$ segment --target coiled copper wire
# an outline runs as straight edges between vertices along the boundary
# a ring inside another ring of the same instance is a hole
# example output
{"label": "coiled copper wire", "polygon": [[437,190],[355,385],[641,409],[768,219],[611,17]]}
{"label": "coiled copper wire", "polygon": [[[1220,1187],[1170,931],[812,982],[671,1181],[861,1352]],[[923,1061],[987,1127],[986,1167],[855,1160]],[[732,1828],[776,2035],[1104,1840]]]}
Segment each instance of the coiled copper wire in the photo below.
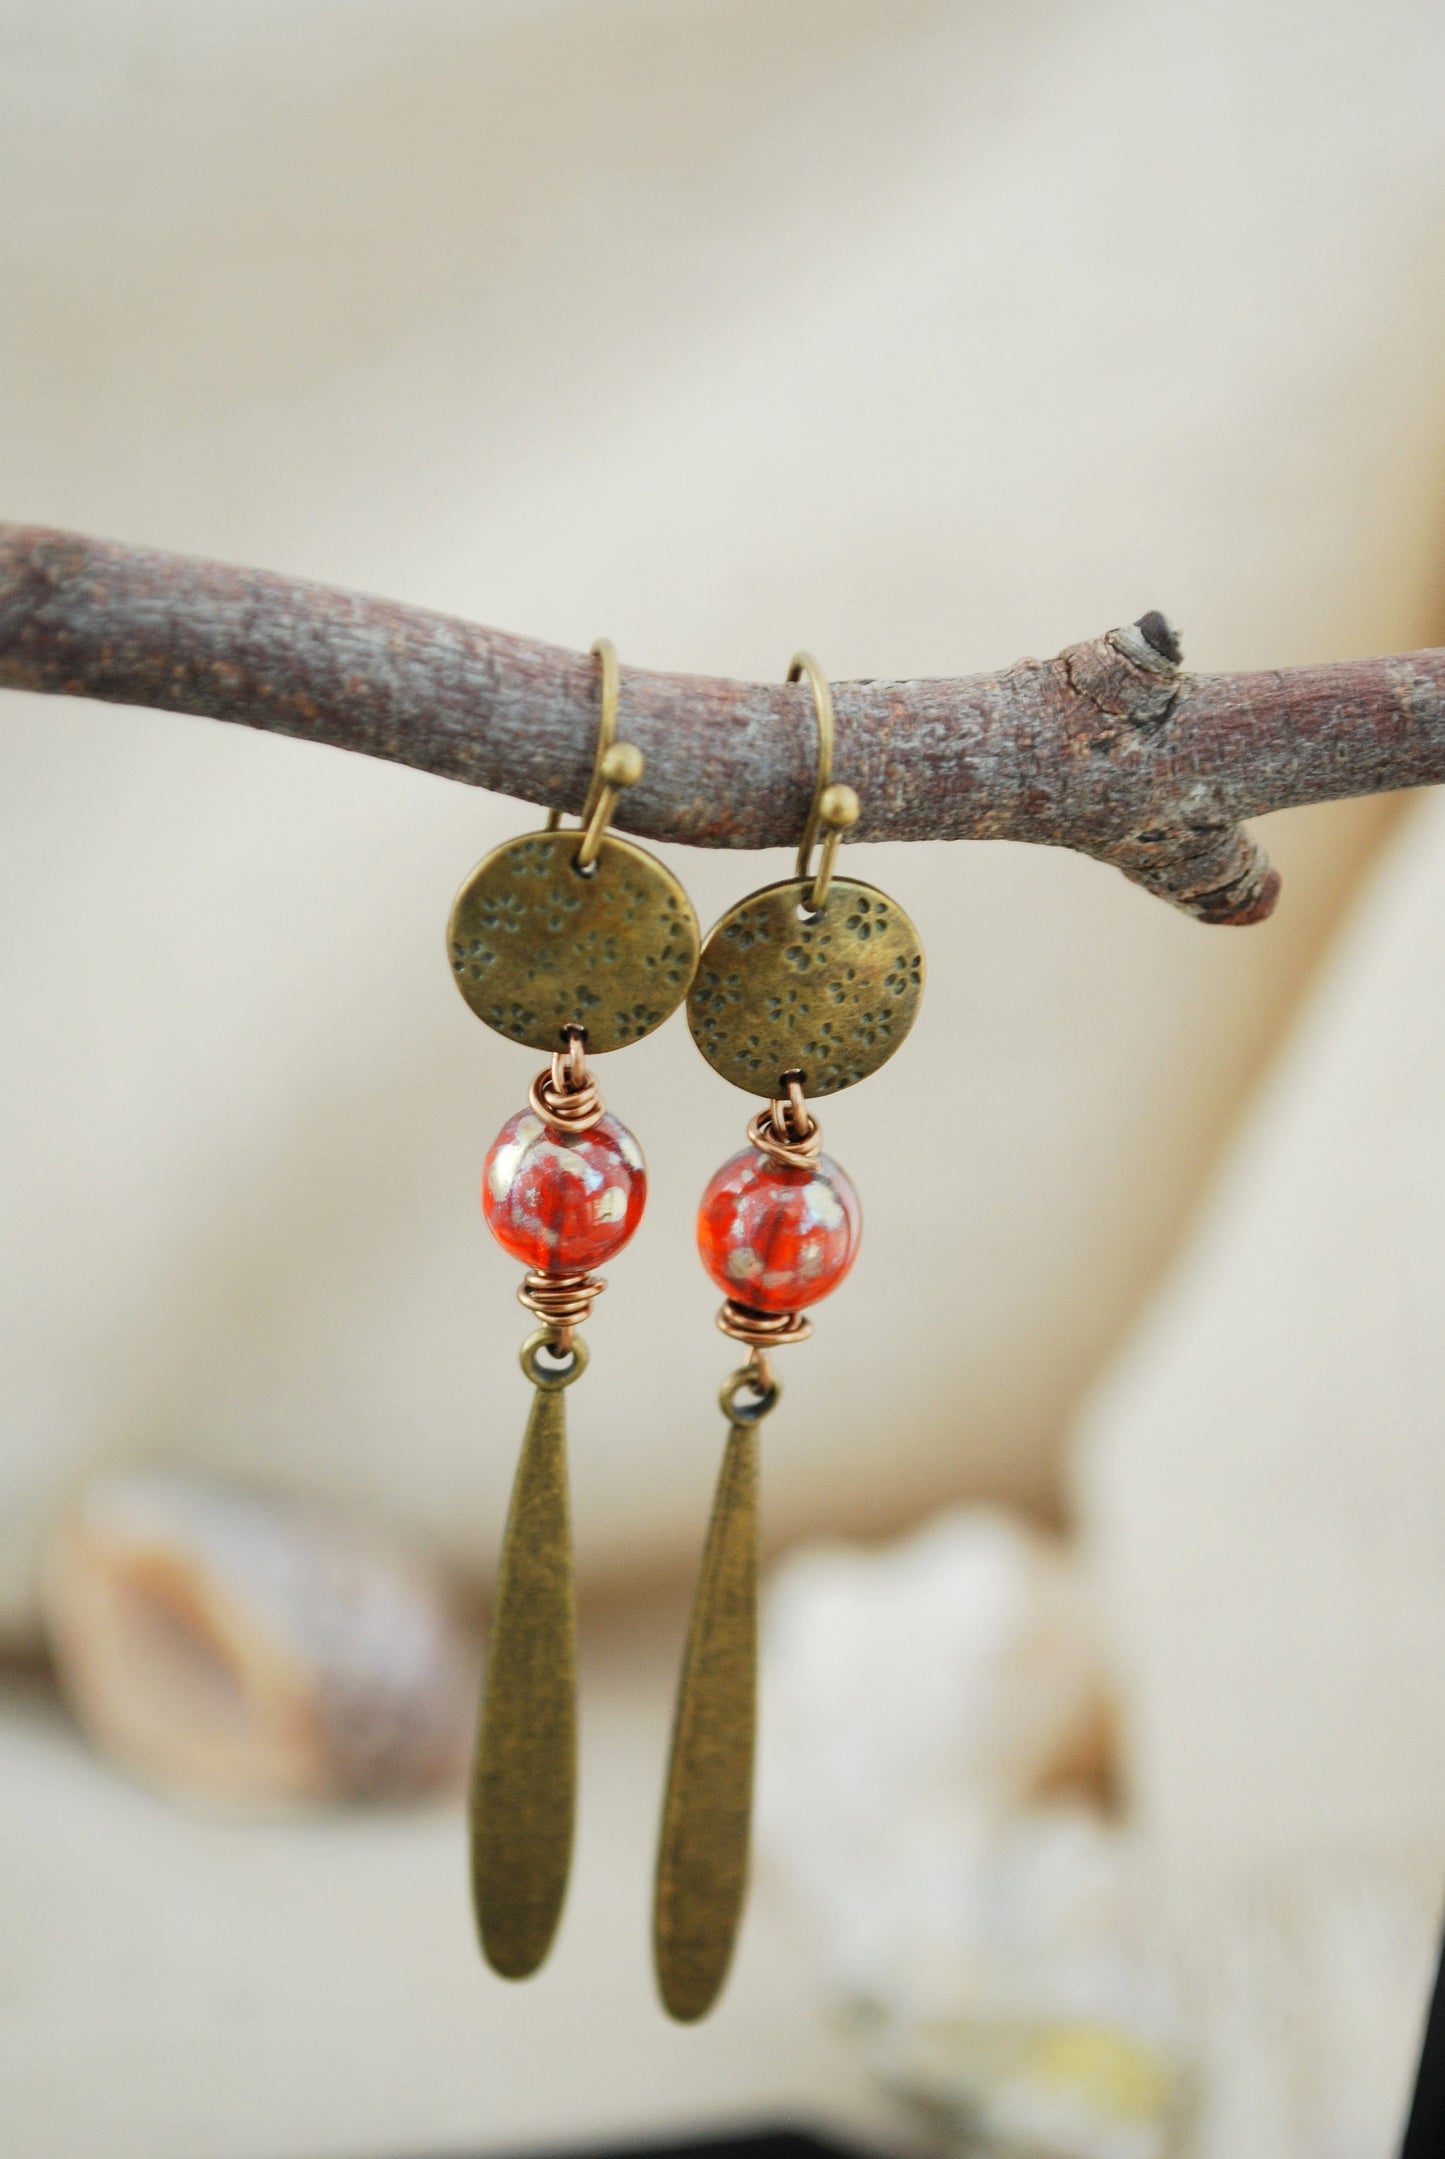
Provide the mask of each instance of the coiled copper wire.
{"label": "coiled copper wire", "polygon": [[811,1322],[801,1313],[765,1313],[730,1298],[721,1308],[716,1323],[721,1332],[760,1353],[806,1340],[812,1333]]}
{"label": "coiled copper wire", "polygon": [[575,1330],[588,1316],[592,1305],[606,1287],[605,1278],[585,1272],[548,1276],[535,1270],[527,1273],[517,1292],[518,1301],[552,1331],[557,1349],[565,1353],[571,1347]]}
{"label": "coiled copper wire", "polygon": [[550,1067],[535,1078],[528,1096],[533,1111],[549,1128],[566,1136],[579,1136],[594,1128],[605,1114],[605,1105],[585,1059],[585,1030],[571,1025],[564,1030],[565,1048],[553,1055]]}
{"label": "coiled copper wire", "polygon": [[783,1166],[805,1169],[814,1168],[821,1151],[821,1128],[807,1108],[801,1077],[796,1073],[788,1073],[782,1079],[784,1092],[750,1120],[747,1131],[750,1144]]}
{"label": "coiled copper wire", "polygon": [[[563,1029],[564,1047],[552,1056],[550,1067],[538,1075],[528,1095],[534,1113],[553,1130],[564,1136],[579,1136],[596,1126],[605,1113],[605,1105],[585,1059],[586,1030],[575,1025]],[[519,1303],[534,1313],[550,1332],[557,1349],[564,1354],[572,1348],[576,1328],[588,1317],[593,1303],[606,1286],[604,1279],[585,1271],[552,1275],[530,1270],[517,1293]]]}
{"label": "coiled copper wire", "polygon": [[[821,1127],[808,1110],[801,1074],[792,1071],[781,1076],[782,1093],[750,1120],[747,1136],[752,1146],[785,1167],[812,1170],[821,1152]],[[767,1384],[772,1384],[766,1351],[806,1340],[812,1333],[811,1323],[802,1313],[767,1313],[730,1298],[718,1314],[716,1325],[725,1335],[748,1346]]]}

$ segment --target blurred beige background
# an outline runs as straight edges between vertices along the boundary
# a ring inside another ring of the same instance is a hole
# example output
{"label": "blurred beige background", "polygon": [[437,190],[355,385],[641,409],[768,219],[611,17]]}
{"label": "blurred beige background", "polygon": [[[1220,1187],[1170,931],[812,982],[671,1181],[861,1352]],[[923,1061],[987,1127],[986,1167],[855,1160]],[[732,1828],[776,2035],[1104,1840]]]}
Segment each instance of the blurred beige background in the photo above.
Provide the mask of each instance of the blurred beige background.
{"label": "blurred beige background", "polygon": [[[1430,6],[1332,12],[1302,46],[1290,9],[643,6],[82,6],[59,15],[10,3],[4,15],[0,457],[6,513],[355,583],[579,645],[604,628],[638,662],[770,675],[806,640],[838,675],[927,673],[1001,664],[1164,606],[1201,667],[1314,659],[1430,641],[1441,618],[1431,559],[1444,463],[1441,28]],[[426,1530],[469,1570],[490,1565],[523,1407],[512,1272],[477,1221],[480,1155],[530,1079],[531,1059],[484,1036],[454,994],[440,950],[449,895],[473,859],[529,813],[425,778],[198,721],[5,699],[4,998],[16,1054],[0,1074],[7,1265],[0,1283],[0,1614],[12,1634],[30,1625],[34,1540],[75,1472],[111,1457],[200,1461],[364,1496]],[[999,847],[870,851],[865,867],[910,906],[929,945],[930,997],[906,1057],[828,1114],[828,1140],[863,1190],[868,1241],[847,1299],[795,1376],[767,1487],[773,1532],[901,1522],[940,1494],[998,1490],[1050,1505],[1067,1411],[1137,1308],[1381,823],[1374,808],[1280,824],[1288,899],[1274,925],[1235,937],[1179,921],[1094,865]],[[654,1168],[651,1213],[608,1298],[577,1438],[577,1513],[585,1565],[597,1576],[686,1563],[713,1469],[714,1301],[690,1254],[694,1195],[738,1137],[746,1106],[698,1063],[680,1021],[605,1075]],[[776,861],[678,858],[705,921]],[[962,1107],[944,1124],[906,1111],[946,1066]]]}
{"label": "blurred beige background", "polygon": [[[1194,8],[1073,0],[1005,7],[322,0],[0,4],[0,495],[4,513],[367,587],[581,647],[605,629],[636,663],[774,676],[803,642],[837,675],[943,673],[1002,664],[1163,607],[1197,668],[1279,664],[1438,642],[1445,438],[1445,23],[1429,0]],[[534,1065],[478,1028],[449,984],[441,931],[459,877],[529,811],[417,775],[197,721],[8,696],[0,704],[0,985],[11,1048],[0,1077],[0,1629],[31,1639],[37,1543],[76,1477],[110,1460],[208,1465],[360,1500],[421,1533],[477,1581],[491,1568],[524,1409],[513,1271],[479,1222],[480,1157]],[[1141,1309],[1393,813],[1370,804],[1269,821],[1286,897],[1270,926],[1233,935],[1187,923],[1093,864],[1004,846],[868,850],[861,867],[908,904],[929,946],[930,994],[905,1055],[827,1114],[828,1141],[863,1192],[865,1253],[796,1372],[766,1471],[771,1533],[893,1528],[941,1498],[994,1492],[1053,1509],[1070,1417]],[[252,2081],[161,2037],[229,1903],[213,1885],[95,1996],[94,2031],[162,2106],[110,2112],[45,2051],[69,1994],[31,1991],[15,2043],[35,2152],[144,2155],[367,2151],[578,2133],[755,2104],[869,2106],[813,2022],[775,1942],[692,2055],[652,2050],[625,1746],[593,1833],[622,1855],[638,1922],[616,1969],[577,1937],[568,1997],[488,1995],[485,2042],[460,2013],[430,2056],[348,2083],[433,1959],[429,1893],[405,1894],[354,1966],[343,2018],[307,2028],[335,1947],[331,1911],[381,1860],[360,1832],[328,1899],[293,1907],[280,1844],[260,1855],[294,1952],[279,1986],[263,1940],[231,1935]],[[714,1296],[692,1258],[691,1209],[748,1112],[697,1060],[680,1020],[602,1075],[653,1168],[650,1214],[598,1316],[575,1442],[575,1517],[591,1584],[681,1574],[696,1554],[716,1460]],[[83,1962],[90,1915],[58,1827],[30,1937]],[[780,860],[674,855],[705,922]],[[106,1813],[87,1766],[63,1832],[95,1849]],[[907,1114],[945,1068],[957,1110]],[[48,1811],[41,1770],[10,1842]],[[524,2076],[562,2028],[563,2068]]]}
{"label": "blurred beige background", "polygon": [[1295,1036],[1254,1106],[1165,1289],[1082,1422],[1075,1472],[1089,1551],[1111,1615],[1114,1667],[1126,1713],[1131,1812],[1150,1846],[1158,1910],[1173,1944],[1203,2069],[1200,2159],[1266,2151],[1274,2159],[1395,2152],[1412,2083],[1445,1906],[1445,1478],[1441,1447],[1445,1282],[1445,1044],[1437,986],[1445,953],[1445,801],[1426,799],[1375,878]]}

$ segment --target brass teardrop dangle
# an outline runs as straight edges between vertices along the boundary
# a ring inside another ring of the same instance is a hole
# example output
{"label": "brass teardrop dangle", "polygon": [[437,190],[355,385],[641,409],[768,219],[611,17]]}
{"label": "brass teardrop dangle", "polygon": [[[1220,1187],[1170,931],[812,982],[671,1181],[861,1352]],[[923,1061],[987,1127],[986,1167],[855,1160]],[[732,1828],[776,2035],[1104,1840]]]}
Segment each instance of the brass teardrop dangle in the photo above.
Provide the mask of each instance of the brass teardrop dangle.
{"label": "brass teardrop dangle", "polygon": [[622,1249],[642,1219],[647,1179],[642,1153],[631,1133],[607,1112],[587,1060],[650,1033],[681,1003],[696,967],[697,921],[679,882],[652,855],[606,831],[619,791],[641,779],[643,762],[635,747],[615,741],[619,673],[611,645],[601,639],[598,755],[580,829],[564,831],[554,813],[544,830],[502,844],[474,870],[454,902],[447,941],[457,987],[485,1024],[514,1041],[554,1053],[531,1087],[528,1105],[505,1123],[486,1158],[482,1183],[483,1212],[499,1244],[528,1268],[517,1296],[540,1323],[521,1351],[523,1369],[534,1391],[505,1531],[471,1793],[472,1887],[479,1934],[486,1960],[505,1978],[524,1979],[541,1965],[554,1937],[565,1897],[574,1830],[576,1783],[576,1616],[568,1495],[564,1391],[585,1369],[588,1354],[577,1332],[606,1283],[593,1269]]}
{"label": "brass teardrop dangle", "polygon": [[859,1249],[861,1210],[850,1179],[825,1153],[809,1100],[839,1092],[880,1067],[902,1043],[917,1012],[923,981],[922,942],[902,907],[875,887],[833,876],[838,841],[861,813],[853,789],[832,784],[833,710],[827,682],[810,656],[798,654],[788,680],[808,677],[820,736],[815,791],[793,878],[754,893],[727,914],[706,939],[688,1004],[689,1028],[708,1063],[737,1086],[770,1097],[748,1126],[748,1145],[719,1169],[704,1193],[698,1217],[699,1256],[726,1298],[717,1325],[751,1354],[721,1391],[728,1433],[679,1689],[657,1864],[653,1933],[655,1970],[664,2006],[683,2022],[706,2015],[725,1983],[745,1900],[756,1710],[757,1427],[779,1399],[769,1355],[810,1335],[806,1310],[842,1282]]}
{"label": "brass teardrop dangle", "polygon": [[677,2021],[694,2021],[708,2012],[724,1983],[746,1891],[756,1722],[758,1522],[758,1425],[774,1406],[781,1391],[762,1358],[755,1357],[726,1382],[719,1397],[729,1426],[694,1604],[676,1709],[657,1865],[653,1919],[655,1967],[664,2005]]}
{"label": "brass teardrop dangle", "polygon": [[471,1783],[473,1899],[480,1939],[489,1964],[503,1977],[525,1979],[545,1960],[560,1918],[570,1869],[576,1798],[576,1623],[568,1491],[564,1389],[586,1368],[586,1346],[576,1338],[565,1356],[557,1355],[550,1330],[540,1327],[524,1344],[520,1361],[535,1390],[505,1529],[489,1648],[488,1675]]}

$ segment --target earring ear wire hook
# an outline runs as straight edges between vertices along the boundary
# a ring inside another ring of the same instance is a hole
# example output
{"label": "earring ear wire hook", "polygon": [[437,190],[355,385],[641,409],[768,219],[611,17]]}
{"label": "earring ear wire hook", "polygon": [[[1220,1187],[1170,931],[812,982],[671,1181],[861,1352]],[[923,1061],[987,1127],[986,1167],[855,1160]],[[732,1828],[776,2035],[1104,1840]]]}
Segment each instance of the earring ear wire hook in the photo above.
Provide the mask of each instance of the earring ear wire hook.
{"label": "earring ear wire hook", "polygon": [[[592,645],[591,652],[600,662],[600,716],[593,770],[579,824],[583,835],[576,857],[575,868],[586,874],[597,859],[620,792],[641,780],[645,767],[643,755],[634,745],[615,741],[619,698],[619,672],[616,651],[611,641],[603,636]],[[546,831],[560,830],[563,813],[554,809],[547,814]]]}
{"label": "earring ear wire hook", "polygon": [[799,650],[790,664],[787,679],[790,684],[806,678],[813,695],[819,743],[814,792],[797,857],[795,874],[800,881],[810,875],[810,857],[822,831],[822,844],[807,903],[809,913],[821,912],[831,882],[837,850],[843,833],[857,823],[862,812],[859,797],[851,787],[833,783],[834,711],[829,683],[813,655]]}

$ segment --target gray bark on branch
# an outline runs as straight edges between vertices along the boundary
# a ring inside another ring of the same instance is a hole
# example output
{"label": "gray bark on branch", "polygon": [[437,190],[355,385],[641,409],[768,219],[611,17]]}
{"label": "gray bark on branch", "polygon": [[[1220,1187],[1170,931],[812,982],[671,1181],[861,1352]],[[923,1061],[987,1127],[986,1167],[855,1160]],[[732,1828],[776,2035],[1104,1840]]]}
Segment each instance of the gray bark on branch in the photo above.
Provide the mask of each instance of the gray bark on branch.
{"label": "gray bark on branch", "polygon": [[[1201,921],[1241,925],[1271,913],[1280,881],[1240,820],[1282,808],[1445,780],[1445,650],[1254,674],[1189,675],[1165,617],[1150,613],[1137,624],[999,672],[950,680],[837,682],[835,776],[856,788],[863,806],[852,840],[1006,839],[1072,848],[1106,863]],[[591,658],[424,610],[292,579],[40,528],[0,525],[0,686],[208,716],[380,757],[539,804],[577,811],[588,788],[597,722],[597,665]],[[645,752],[646,776],[619,804],[617,825],[645,837],[707,847],[794,847],[810,804],[817,739],[808,688],[622,669],[619,732]]]}

